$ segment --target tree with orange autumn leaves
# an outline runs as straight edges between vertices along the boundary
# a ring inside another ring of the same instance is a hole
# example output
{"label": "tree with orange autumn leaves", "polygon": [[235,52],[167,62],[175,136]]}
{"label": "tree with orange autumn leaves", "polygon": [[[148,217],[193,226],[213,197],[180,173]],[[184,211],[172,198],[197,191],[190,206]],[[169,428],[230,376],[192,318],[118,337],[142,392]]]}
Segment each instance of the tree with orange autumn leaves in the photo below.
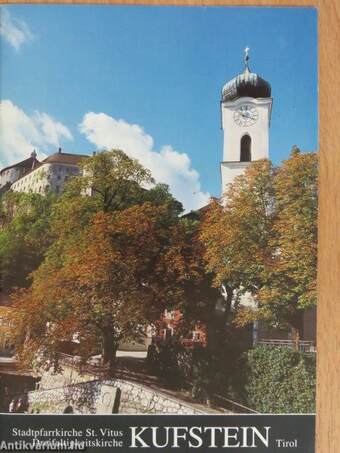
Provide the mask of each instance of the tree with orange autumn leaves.
{"label": "tree with orange autumn leaves", "polygon": [[[150,187],[152,180],[150,173],[142,169],[139,163],[116,150],[98,154],[84,162],[85,179],[75,178],[53,207],[49,235],[54,238],[40,267],[32,274],[32,286],[14,294],[13,339],[24,362],[29,363],[37,359],[44,364],[52,361],[64,341],[78,340],[82,356],[89,356],[101,349],[104,363],[113,371],[116,350],[120,341],[137,338],[148,324],[158,319],[165,308],[180,308],[188,325],[200,321],[211,327],[208,341],[219,342],[222,337],[214,334],[214,330],[229,323],[232,300],[236,309],[234,321],[239,327],[260,318],[271,324],[293,328],[298,336],[301,331],[301,316],[304,309],[315,303],[317,188],[317,159],[314,153],[304,154],[294,149],[290,158],[274,169],[268,160],[253,162],[242,176],[238,177],[228,190],[224,204],[213,202],[201,222],[193,222],[186,218],[180,218],[181,206],[171,196],[165,186]],[[250,292],[257,304],[257,310],[247,309],[238,304],[239,296]],[[223,309],[215,317],[218,289],[223,285],[226,291]],[[93,196],[87,196],[90,188]]]}
{"label": "tree with orange autumn leaves", "polygon": [[[317,157],[315,153],[302,153],[294,146],[290,157],[278,168],[273,168],[269,160],[263,160],[252,163],[243,175],[237,178],[225,194],[224,204],[213,203],[205,218],[201,227],[201,239],[205,245],[205,257],[208,271],[214,273],[214,284],[218,287],[224,285],[226,292],[226,318],[230,313],[231,301],[236,299],[236,310],[234,322],[241,326],[255,320],[262,319],[271,325],[291,328],[296,338],[300,337],[302,330],[302,316],[304,309],[316,303],[317,215]],[[241,295],[250,292],[257,305],[256,309],[237,306],[237,301]]]}
{"label": "tree with orange autumn leaves", "polygon": [[[145,175],[145,182],[150,182],[149,173],[143,171],[139,163],[128,158],[119,151],[113,151],[103,156],[99,154],[86,162],[87,168],[100,168],[101,175],[92,176],[91,188],[97,187],[96,195],[91,197],[84,194],[84,187],[77,188],[77,180],[73,181],[69,189],[56,205],[53,212],[51,229],[55,236],[54,242],[47,252],[44,262],[33,274],[33,282],[30,288],[21,290],[14,296],[13,324],[17,327],[12,335],[23,363],[31,363],[37,360],[41,364],[52,363],[62,343],[77,340],[83,356],[89,356],[101,348],[104,365],[113,371],[119,341],[141,337],[146,325],[158,319],[165,308],[174,307],[184,302],[189,290],[203,273],[198,268],[189,238],[192,234],[190,222],[179,220],[179,204],[170,196],[165,186],[159,186],[147,191],[141,185],[142,181],[133,175]],[[125,196],[128,191],[134,194],[133,202]],[[121,174],[118,168],[124,163]],[[118,161],[111,158],[118,156]]]}

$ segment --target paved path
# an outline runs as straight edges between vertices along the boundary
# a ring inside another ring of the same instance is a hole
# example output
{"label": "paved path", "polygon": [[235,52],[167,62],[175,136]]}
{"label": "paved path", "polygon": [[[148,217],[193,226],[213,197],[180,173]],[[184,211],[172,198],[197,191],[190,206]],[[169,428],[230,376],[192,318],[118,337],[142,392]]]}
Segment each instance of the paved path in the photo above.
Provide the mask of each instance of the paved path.
{"label": "paved path", "polygon": [[[189,392],[184,390],[175,390],[168,385],[165,380],[163,380],[158,376],[152,374],[147,366],[146,361],[147,354],[146,351],[117,351],[117,377],[123,379],[128,380],[143,385],[152,389],[152,390],[161,392],[167,395],[181,400],[196,407],[203,412],[214,414],[225,413],[233,413],[221,407],[209,407],[206,405],[197,403],[191,396]],[[7,374],[24,374],[15,370],[16,363],[15,359],[6,357],[0,357],[0,372],[6,370]]]}

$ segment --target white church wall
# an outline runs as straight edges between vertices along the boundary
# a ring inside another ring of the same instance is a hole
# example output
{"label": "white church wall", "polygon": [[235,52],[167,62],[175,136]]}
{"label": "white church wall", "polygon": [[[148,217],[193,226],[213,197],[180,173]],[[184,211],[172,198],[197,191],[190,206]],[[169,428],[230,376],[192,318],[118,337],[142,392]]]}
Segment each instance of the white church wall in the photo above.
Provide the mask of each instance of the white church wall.
{"label": "white church wall", "polygon": [[245,169],[249,166],[250,162],[222,162],[221,165],[222,192],[222,196],[224,195],[228,188],[229,184],[231,184],[237,176],[244,174]]}
{"label": "white church wall", "polygon": [[[257,160],[269,157],[269,128],[272,100],[271,98],[258,99],[247,97],[243,97],[231,102],[224,102],[221,104],[222,114],[222,127],[224,131],[224,139],[223,160],[227,162],[232,161],[240,161],[240,148],[241,138],[247,134],[251,137],[251,160]],[[258,112],[258,118],[256,122],[248,127],[240,126],[234,122],[234,114],[243,104],[249,104],[254,105]]]}

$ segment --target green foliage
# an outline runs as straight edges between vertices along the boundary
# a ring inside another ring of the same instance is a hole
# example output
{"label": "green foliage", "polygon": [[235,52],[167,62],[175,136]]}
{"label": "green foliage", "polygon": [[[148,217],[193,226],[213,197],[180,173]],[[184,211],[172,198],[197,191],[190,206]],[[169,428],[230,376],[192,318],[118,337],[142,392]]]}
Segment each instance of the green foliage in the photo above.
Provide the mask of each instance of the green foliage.
{"label": "green foliage", "polygon": [[191,394],[197,401],[206,402],[213,393],[217,392],[217,387],[221,382],[221,377],[224,382],[226,375],[222,376],[220,372],[221,366],[216,369],[216,355],[211,355],[207,349],[202,347],[196,347],[193,351],[192,357],[191,390]]}
{"label": "green foliage", "polygon": [[[287,306],[291,300],[296,300],[297,309],[307,307],[316,303],[317,240],[318,185],[318,161],[316,153],[302,153],[294,147],[291,157],[283,163],[275,179],[275,185],[277,209],[277,214],[274,228],[275,234],[274,247],[281,252],[277,258],[276,271],[274,276],[270,275],[275,292],[276,287],[285,289],[281,292]],[[285,276],[284,285],[279,277],[280,273]]]}
{"label": "green foliage", "polygon": [[171,338],[158,344],[151,344],[148,351],[148,362],[152,370],[157,374],[170,386],[180,388],[185,388],[190,391],[192,397],[198,401],[205,402],[213,398],[214,394],[225,395],[231,393],[235,382],[239,382],[239,377],[235,377],[237,365],[243,350],[236,344],[226,344],[222,347],[213,351],[205,347],[198,345],[191,349],[186,348],[176,336]]}
{"label": "green foliage", "polygon": [[270,347],[256,347],[245,354],[243,364],[243,377],[245,384],[244,390],[246,397],[246,404],[255,410],[262,413],[308,413],[315,412],[315,384],[316,380],[315,371],[315,357],[300,353],[288,348]]}
{"label": "green foliage", "polygon": [[171,213],[177,217],[183,212],[183,208],[182,204],[173,197],[169,191],[169,185],[159,183],[157,184],[149,190],[143,191],[141,195],[141,202],[148,202],[158,206],[161,205],[167,205]]}
{"label": "green foliage", "polygon": [[77,187],[80,194],[90,194],[97,199],[104,212],[124,209],[139,203],[143,192],[154,183],[154,181],[149,170],[145,168],[135,159],[129,157],[123,151],[116,149],[109,151],[103,151],[81,162],[82,170],[82,176],[73,179],[68,189],[73,192],[77,192]]}
{"label": "green foliage", "polygon": [[152,370],[157,374],[170,386],[176,388],[184,388],[190,391],[193,398],[204,403],[215,398],[216,394],[243,404],[261,413],[310,413],[315,411],[315,357],[300,353],[288,348],[272,347],[258,347],[244,352],[236,345],[230,344],[211,353],[208,348],[199,346],[192,349],[186,349],[175,337],[156,345],[150,345],[148,352],[148,362]]}
{"label": "green foliage", "polygon": [[184,348],[184,346],[180,343],[176,337],[172,337],[158,344],[152,344],[149,346],[147,360],[150,368],[164,380],[169,386],[178,388],[185,386],[186,382],[191,379],[192,357],[191,351]]}
{"label": "green foliage", "polygon": [[256,310],[238,305],[235,321],[240,327],[260,318],[269,324],[292,329],[295,339],[301,335],[303,310],[316,303],[317,221],[318,162],[316,153],[302,153],[295,147],[289,159],[285,160],[280,167],[273,169],[269,160],[262,160],[251,163],[244,174],[240,176],[229,186],[224,204],[213,203],[204,218],[200,237],[205,247],[204,254],[207,271],[212,273],[215,286],[223,284],[231,298],[237,293],[250,292],[257,303]]}
{"label": "green foliage", "polygon": [[104,364],[108,364],[113,372],[116,349],[120,341],[139,338],[146,324],[159,318],[165,307],[172,303],[180,304],[185,298],[186,288],[195,275],[195,263],[190,254],[185,225],[181,223],[179,217],[182,207],[171,195],[167,186],[161,184],[155,185],[149,171],[141,166],[138,161],[130,158],[119,149],[100,153],[83,161],[83,176],[70,179],[64,191],[54,204],[45,228],[53,240],[44,254],[44,260],[32,275],[32,284],[29,290],[13,294],[15,313],[13,320],[17,328],[13,338],[22,361],[28,363],[38,351],[40,357],[52,357],[60,348],[60,342],[70,342],[75,333],[82,344],[95,348],[101,344]]}
{"label": "green foliage", "polygon": [[2,286],[9,291],[15,286],[24,287],[29,285],[29,274],[36,269],[42,261],[44,254],[52,239],[48,228],[52,208],[55,198],[52,193],[48,196],[32,193],[26,193],[8,192],[1,198],[0,217],[0,271],[2,282]]}
{"label": "green foliage", "polygon": [[[79,243],[84,232],[98,212],[118,212],[128,208],[148,202],[155,206],[167,206],[169,220],[177,218],[183,209],[181,204],[173,198],[167,185],[159,184],[149,187],[153,182],[150,172],[142,167],[137,160],[129,158],[122,150],[112,150],[98,153],[82,162],[83,176],[71,178],[64,191],[54,204],[51,216],[50,228],[54,239],[54,244],[48,249],[46,265],[53,263],[60,267],[65,263],[68,248]],[[149,186],[147,191],[145,186]]]}
{"label": "green foliage", "polygon": [[270,258],[271,254],[269,243],[272,237],[272,226],[274,217],[273,204],[273,169],[270,160],[262,160],[251,163],[244,174],[236,178],[234,183],[229,186],[226,196],[226,202],[224,206],[214,202],[204,219],[200,237],[205,247],[205,255],[207,271],[213,272],[216,286],[223,284],[235,290],[242,286],[242,291],[253,291],[260,286],[265,278],[267,262]]}

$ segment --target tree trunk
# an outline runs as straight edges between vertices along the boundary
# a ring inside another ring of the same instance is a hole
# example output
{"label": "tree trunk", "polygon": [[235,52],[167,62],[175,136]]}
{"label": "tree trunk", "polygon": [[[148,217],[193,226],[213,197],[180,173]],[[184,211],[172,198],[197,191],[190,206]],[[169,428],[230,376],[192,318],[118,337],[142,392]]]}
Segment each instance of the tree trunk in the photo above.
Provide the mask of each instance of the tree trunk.
{"label": "tree trunk", "polygon": [[231,306],[234,294],[234,290],[228,286],[226,286],[227,297],[225,303],[225,323],[227,323],[229,319],[231,310]]}
{"label": "tree trunk", "polygon": [[108,369],[108,373],[110,377],[114,375],[115,370],[117,345],[115,339],[113,331],[111,327],[105,327],[103,330],[103,336],[102,359],[102,365]]}
{"label": "tree trunk", "polygon": [[299,350],[300,334],[299,329],[292,327],[292,337],[294,344],[294,348],[297,352]]}
{"label": "tree trunk", "polygon": [[232,288],[226,286],[227,296],[224,301],[224,311],[218,313],[215,309],[213,312],[207,324],[207,334],[208,348],[214,351],[218,350],[224,342],[227,329],[227,325],[230,317],[231,307],[234,292]]}
{"label": "tree trunk", "polygon": [[292,337],[294,344],[295,349],[298,351],[299,349],[299,343],[303,335],[303,312],[295,308],[291,310],[291,315],[289,321],[292,331]]}

